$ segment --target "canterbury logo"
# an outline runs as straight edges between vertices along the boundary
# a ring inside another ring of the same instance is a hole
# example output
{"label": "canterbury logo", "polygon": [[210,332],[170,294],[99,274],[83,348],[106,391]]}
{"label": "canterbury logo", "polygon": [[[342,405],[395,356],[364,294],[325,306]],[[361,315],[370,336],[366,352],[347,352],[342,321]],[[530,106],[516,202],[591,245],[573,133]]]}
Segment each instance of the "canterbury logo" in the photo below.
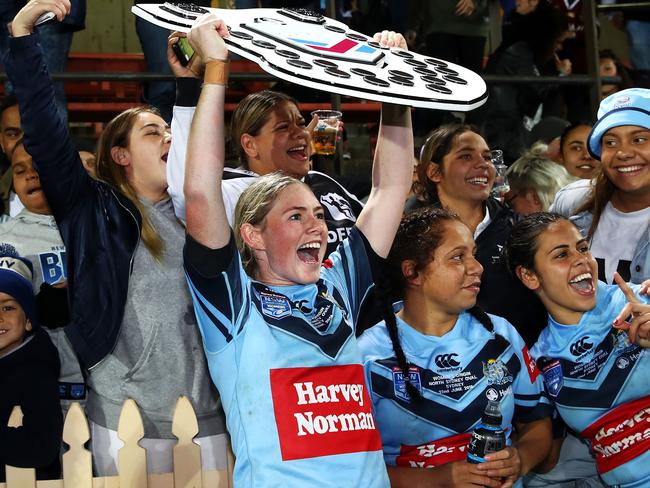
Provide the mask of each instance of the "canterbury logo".
{"label": "canterbury logo", "polygon": [[575,356],[579,356],[587,352],[593,347],[592,343],[588,342],[588,336],[584,336],[576,342],[570,346],[570,350],[571,354]]}
{"label": "canterbury logo", "polygon": [[454,353],[450,353],[452,354],[447,354],[437,355],[434,359],[435,364],[440,368],[445,368],[456,367],[460,365],[460,362],[459,362],[453,358],[458,357],[458,354]]}

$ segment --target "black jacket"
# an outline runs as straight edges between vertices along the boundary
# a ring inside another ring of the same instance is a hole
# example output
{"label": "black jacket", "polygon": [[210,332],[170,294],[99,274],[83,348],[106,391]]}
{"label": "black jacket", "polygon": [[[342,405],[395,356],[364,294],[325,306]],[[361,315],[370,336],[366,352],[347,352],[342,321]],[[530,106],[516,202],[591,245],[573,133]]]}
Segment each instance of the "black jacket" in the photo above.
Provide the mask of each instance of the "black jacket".
{"label": "black jacket", "polygon": [[[58,392],[59,360],[57,351],[46,332],[37,328],[31,340],[9,354],[0,359],[0,454],[0,483],[5,481],[5,463],[15,467],[36,468],[37,479],[57,479],[60,474],[60,466],[59,457],[63,423]],[[15,405],[20,405],[23,415],[22,428],[7,427],[9,417]]]}
{"label": "black jacket", "polygon": [[67,127],[60,118],[55,101],[53,88],[43,58],[37,34],[10,39],[10,48],[4,63],[18,100],[26,150],[31,155],[66,248],[68,264],[68,287],[72,322],[64,329],[84,368],[92,367],[113,350],[119,333],[124,311],[133,256],[140,237],[141,217],[134,204],[112,187],[88,176],[70,139]]}
{"label": "black jacket", "polygon": [[[476,240],[477,250],[476,259],[480,262],[484,269],[481,279],[481,290],[478,296],[478,303],[486,312],[506,318],[516,329],[530,348],[535,343],[540,332],[547,324],[547,312],[539,299],[508,271],[503,254],[503,248],[517,216],[513,211],[493,198],[489,198],[486,202],[491,221],[487,227],[481,232]],[[407,206],[412,210],[422,205],[412,198]]]}

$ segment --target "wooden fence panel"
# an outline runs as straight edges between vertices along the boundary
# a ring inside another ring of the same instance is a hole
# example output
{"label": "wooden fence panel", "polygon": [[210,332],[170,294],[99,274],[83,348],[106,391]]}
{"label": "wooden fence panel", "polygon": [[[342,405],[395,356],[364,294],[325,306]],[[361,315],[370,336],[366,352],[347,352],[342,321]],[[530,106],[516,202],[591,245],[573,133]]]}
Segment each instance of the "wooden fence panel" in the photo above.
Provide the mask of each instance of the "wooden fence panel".
{"label": "wooden fence panel", "polygon": [[[190,401],[185,397],[180,397],[177,403],[173,419],[172,433],[180,440],[173,450],[174,466],[174,473],[146,475],[146,451],[136,443],[145,436],[139,409],[133,400],[127,400],[124,404],[119,421],[118,436],[125,444],[118,452],[119,476],[93,478],[91,453],[83,446],[90,438],[88,424],[82,408],[77,402],[73,403],[66,417],[63,432],[63,441],[69,446],[69,450],[63,455],[63,480],[35,481],[35,469],[29,469],[6,466],[7,483],[0,483],[0,488],[233,488],[232,475],[234,463],[232,451],[228,449],[228,469],[217,471],[202,471],[200,447],[192,441],[198,433],[198,424]],[[13,410],[8,423],[10,427],[22,427],[22,410],[17,405]]]}
{"label": "wooden fence panel", "polygon": [[64,488],[92,488],[93,484],[92,479],[92,464],[91,453],[83,446],[90,438],[90,434],[86,417],[79,403],[75,401],[71,406],[66,416],[63,432],[63,440],[69,446],[69,450],[63,455],[63,464]]}
{"label": "wooden fence panel", "polygon": [[120,483],[120,488],[139,488],[147,486],[146,450],[138,445],[138,441],[144,437],[144,429],[141,416],[136,404],[132,399],[128,399],[124,403],[118,423],[118,436],[125,444],[118,452],[118,464]]}
{"label": "wooden fence panel", "polygon": [[187,397],[181,396],[177,402],[172,425],[172,433],[177,437],[179,441],[173,449],[174,479],[174,484],[175,488],[202,488],[201,469],[201,453],[200,446],[193,442],[193,438],[199,433],[198,423],[194,411]]}
{"label": "wooden fence panel", "polygon": [[[11,488],[36,488],[36,483],[35,470],[31,469],[14,467],[13,466],[5,465],[5,470],[7,486]],[[7,425],[13,428],[20,428],[23,424],[23,413],[20,406],[14,406],[10,415]]]}

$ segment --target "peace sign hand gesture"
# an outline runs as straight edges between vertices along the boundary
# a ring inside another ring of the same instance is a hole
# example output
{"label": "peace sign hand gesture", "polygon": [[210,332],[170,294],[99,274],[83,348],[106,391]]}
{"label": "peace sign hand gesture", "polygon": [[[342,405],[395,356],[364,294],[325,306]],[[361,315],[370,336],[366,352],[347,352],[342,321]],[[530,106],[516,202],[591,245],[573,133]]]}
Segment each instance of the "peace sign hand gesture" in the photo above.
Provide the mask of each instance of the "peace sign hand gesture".
{"label": "peace sign hand gesture", "polygon": [[[623,330],[627,330],[629,338],[631,343],[635,343],[644,348],[650,348],[650,305],[642,302],[627,283],[623,279],[618,273],[614,273],[614,279],[625,296],[628,302],[618,315],[614,321],[614,327]],[[629,323],[626,319],[630,316],[633,318]]]}

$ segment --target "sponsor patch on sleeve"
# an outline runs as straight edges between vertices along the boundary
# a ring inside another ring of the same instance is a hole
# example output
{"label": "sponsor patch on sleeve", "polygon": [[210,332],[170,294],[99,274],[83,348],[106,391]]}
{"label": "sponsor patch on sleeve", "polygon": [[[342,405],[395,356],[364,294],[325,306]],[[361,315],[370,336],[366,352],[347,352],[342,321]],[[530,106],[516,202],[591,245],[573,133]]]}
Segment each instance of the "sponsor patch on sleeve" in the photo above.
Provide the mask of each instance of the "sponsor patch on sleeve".
{"label": "sponsor patch on sleeve", "polygon": [[270,377],[275,417],[277,425],[280,445],[283,461],[357,452],[377,451],[382,449],[381,441],[375,425],[371,402],[366,388],[362,365],[343,365],[311,368],[280,368],[270,370]]}
{"label": "sponsor patch on sleeve", "polygon": [[530,379],[531,383],[535,383],[535,382],[538,377],[540,373],[537,367],[536,363],[530,355],[529,351],[526,345],[522,349],[522,353]]}

